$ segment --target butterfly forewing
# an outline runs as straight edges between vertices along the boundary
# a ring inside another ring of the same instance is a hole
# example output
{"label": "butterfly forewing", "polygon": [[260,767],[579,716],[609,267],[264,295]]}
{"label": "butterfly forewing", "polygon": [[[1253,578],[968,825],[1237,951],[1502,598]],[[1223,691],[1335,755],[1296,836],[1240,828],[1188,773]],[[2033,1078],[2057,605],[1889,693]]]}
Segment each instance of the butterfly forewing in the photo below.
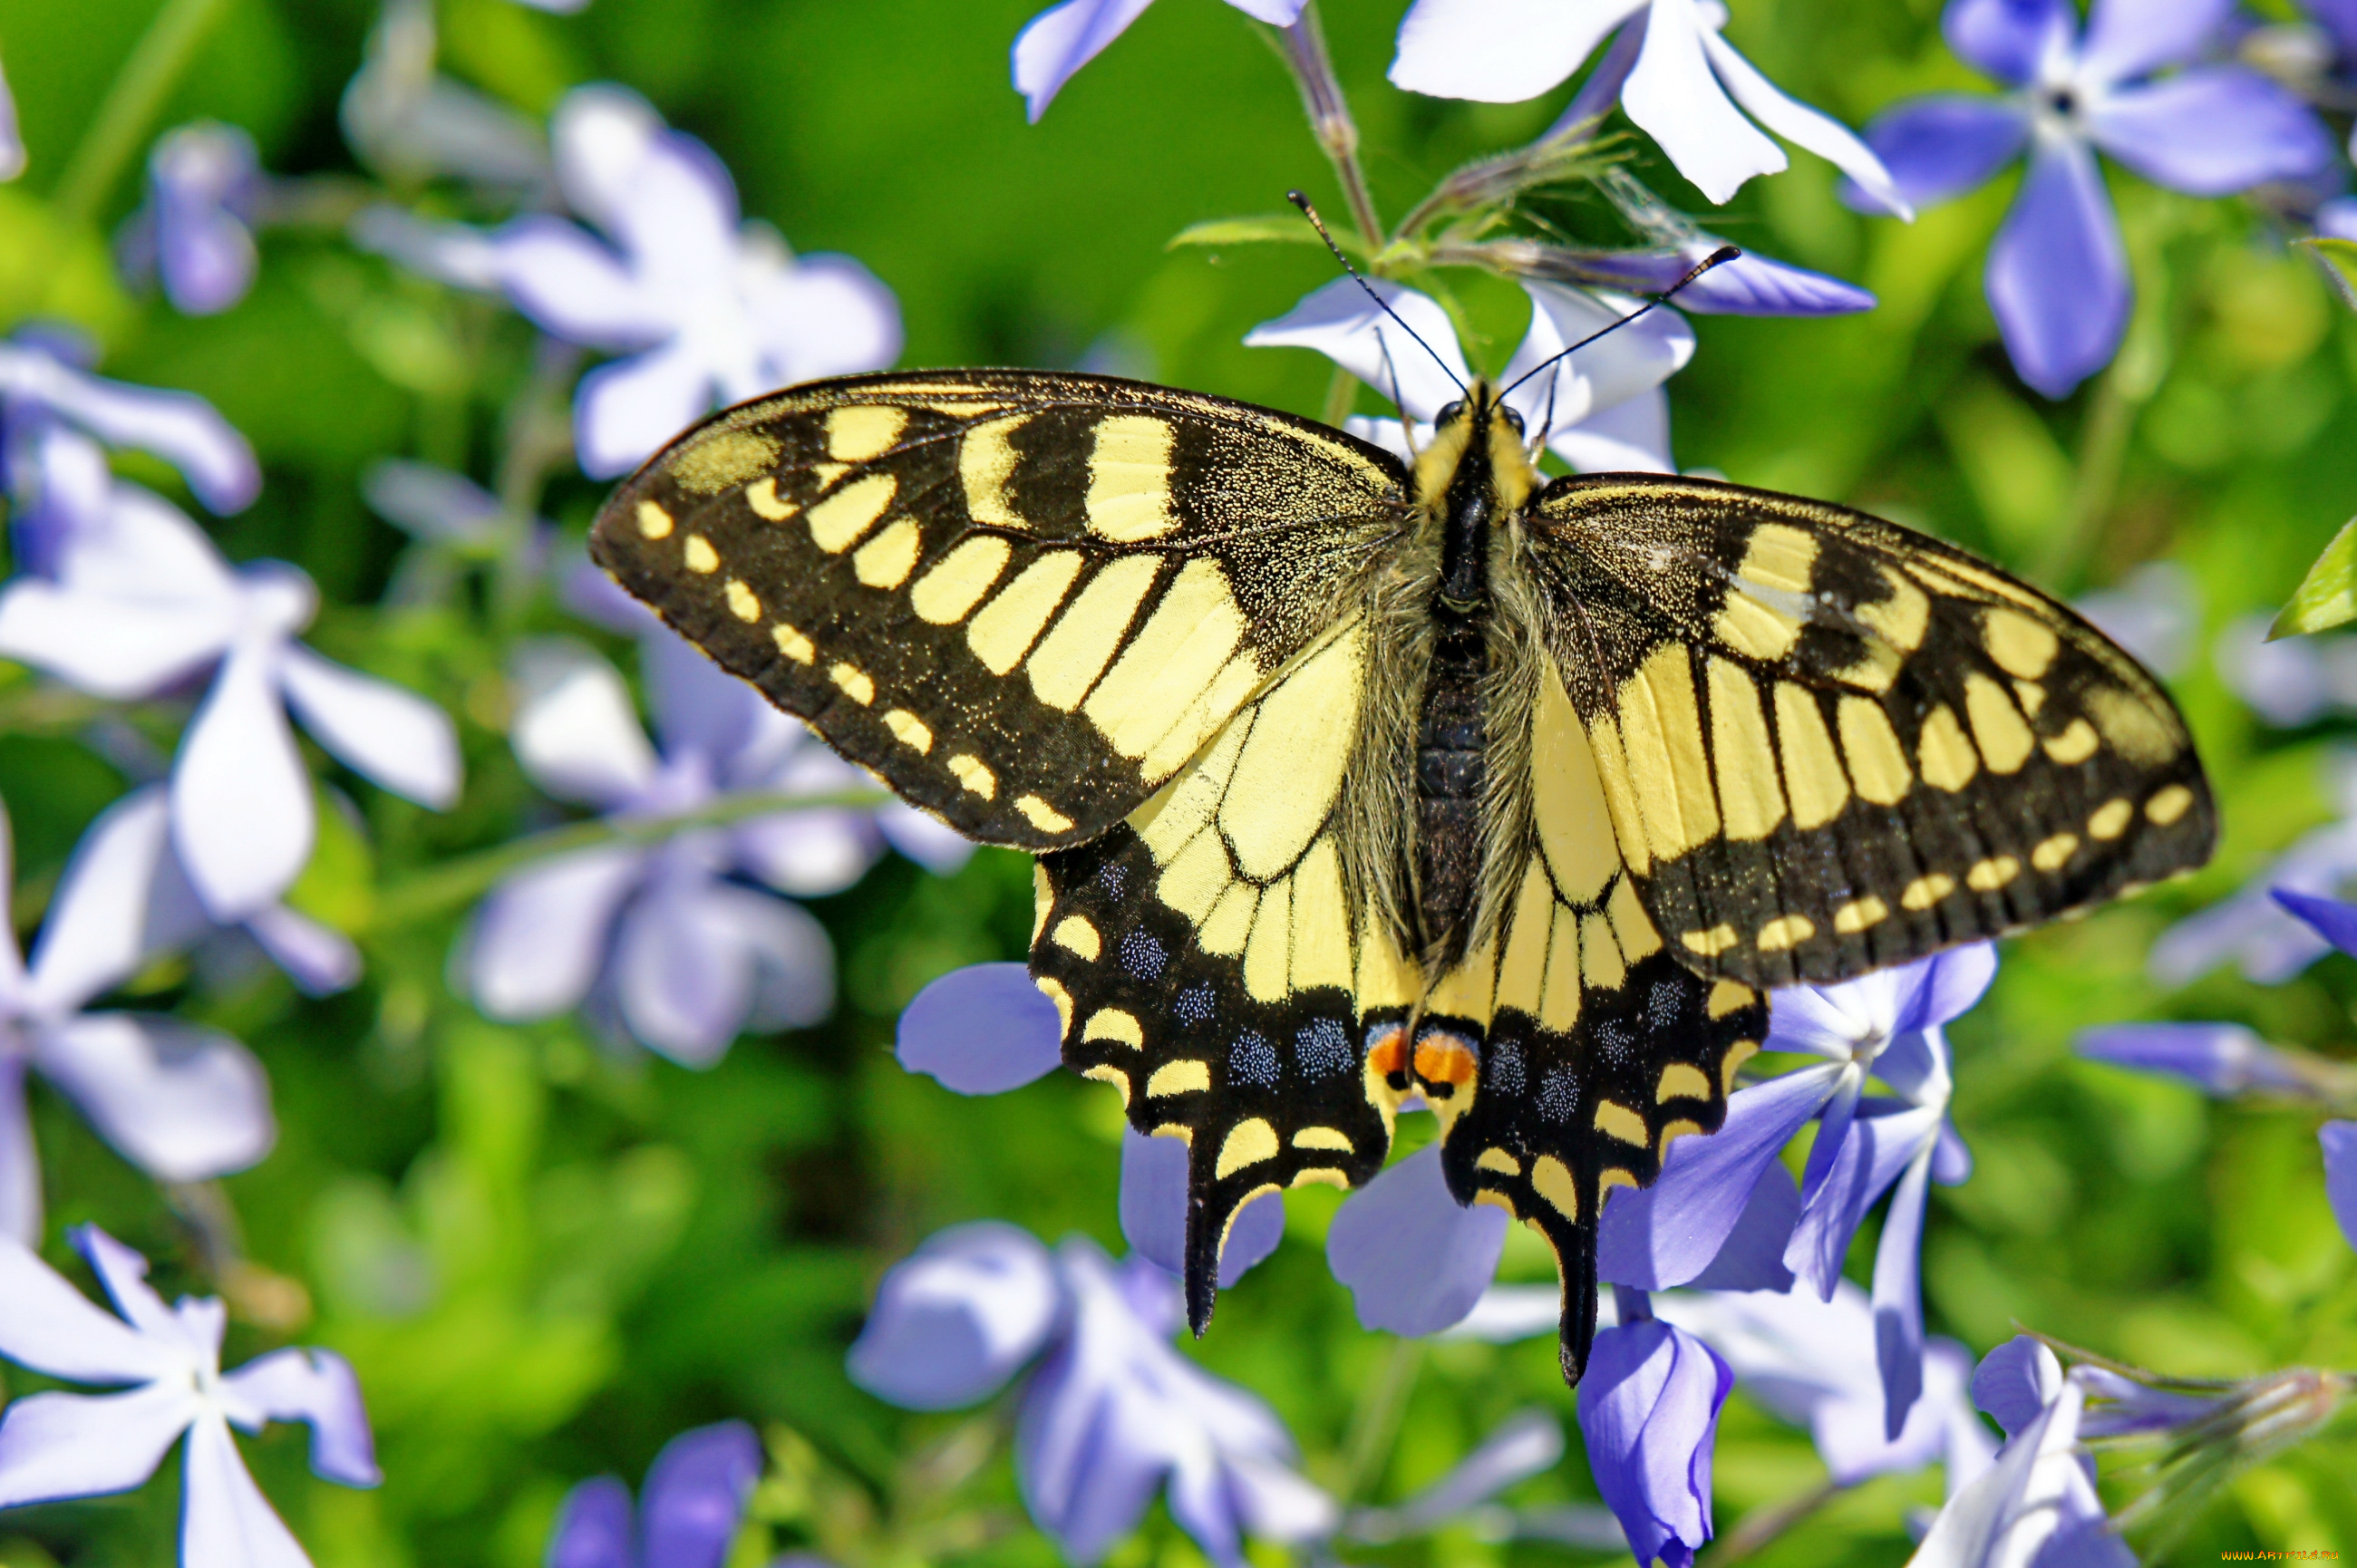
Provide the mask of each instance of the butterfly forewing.
{"label": "butterfly forewing", "polygon": [[1554,616],[1548,631],[1594,739],[1618,834],[1647,907],[1683,962],[1759,984],[1834,981],[2056,917],[2202,864],[2215,840],[2214,807],[2184,726],[2169,697],[2140,667],[2072,611],[2003,573],[1932,540],[1844,509],[1702,480],[1605,478],[1558,481],[1534,506],[1531,557]]}
{"label": "butterfly forewing", "polygon": [[609,500],[592,538],[594,557],[679,630],[913,800],[979,840],[1038,849],[1083,843],[1118,822],[1196,753],[1231,714],[1329,621],[1407,518],[1404,476],[1393,457],[1337,431],[1244,405],[1111,379],[1017,372],[944,372],[818,382],[728,411],[673,443]]}

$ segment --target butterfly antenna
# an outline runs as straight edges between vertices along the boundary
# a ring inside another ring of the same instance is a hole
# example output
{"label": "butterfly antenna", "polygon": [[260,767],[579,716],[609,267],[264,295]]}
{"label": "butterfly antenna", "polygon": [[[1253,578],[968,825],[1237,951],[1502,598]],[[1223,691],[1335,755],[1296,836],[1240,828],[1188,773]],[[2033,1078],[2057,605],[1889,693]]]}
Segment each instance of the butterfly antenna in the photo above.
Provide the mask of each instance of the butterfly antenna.
{"label": "butterfly antenna", "polygon": [[1709,271],[1743,255],[1734,245],[1722,245],[1686,273],[1674,285],[1633,311],[1544,360],[1498,394],[1501,400],[1532,378],[1595,341],[1632,323],[1670,300]]}
{"label": "butterfly antenna", "polygon": [[1340,265],[1383,313],[1399,325],[1407,335],[1427,352],[1461,393],[1468,390],[1442,356],[1411,327],[1352,265],[1334,240],[1305,193],[1296,188],[1287,192],[1287,199],[1302,211]]}
{"label": "butterfly antenna", "polygon": [[1390,394],[1402,428],[1404,444],[1407,446],[1411,463],[1418,457],[1415,444],[1415,424],[1405,408],[1396,365],[1389,352],[1388,345],[1378,333],[1378,346],[1385,371],[1390,379]]}

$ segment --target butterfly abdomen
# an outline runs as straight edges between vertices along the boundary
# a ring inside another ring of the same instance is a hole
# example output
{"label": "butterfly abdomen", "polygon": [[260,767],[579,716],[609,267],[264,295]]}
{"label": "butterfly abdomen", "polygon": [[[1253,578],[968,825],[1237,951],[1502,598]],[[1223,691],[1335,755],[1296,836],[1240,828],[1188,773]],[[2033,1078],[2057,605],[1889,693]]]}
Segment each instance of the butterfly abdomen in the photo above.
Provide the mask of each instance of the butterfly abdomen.
{"label": "butterfly abdomen", "polygon": [[1418,945],[1429,967],[1441,969],[1462,956],[1481,867],[1487,732],[1483,708],[1489,655],[1486,614],[1461,615],[1443,607],[1435,616],[1439,624],[1419,714],[1415,762],[1415,904]]}

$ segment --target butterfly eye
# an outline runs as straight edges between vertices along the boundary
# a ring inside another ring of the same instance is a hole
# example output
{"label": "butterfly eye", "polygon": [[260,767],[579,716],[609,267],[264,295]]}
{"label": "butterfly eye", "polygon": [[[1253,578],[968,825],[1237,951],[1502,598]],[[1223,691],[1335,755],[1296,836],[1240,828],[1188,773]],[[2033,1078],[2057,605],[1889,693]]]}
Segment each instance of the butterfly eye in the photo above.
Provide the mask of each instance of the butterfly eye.
{"label": "butterfly eye", "polygon": [[1499,411],[1502,417],[1518,437],[1523,435],[1525,430],[1524,422],[1520,413],[1513,408],[1501,405]]}
{"label": "butterfly eye", "polygon": [[1466,406],[1462,399],[1451,402],[1441,408],[1435,419],[1435,428],[1447,426],[1462,417]]}

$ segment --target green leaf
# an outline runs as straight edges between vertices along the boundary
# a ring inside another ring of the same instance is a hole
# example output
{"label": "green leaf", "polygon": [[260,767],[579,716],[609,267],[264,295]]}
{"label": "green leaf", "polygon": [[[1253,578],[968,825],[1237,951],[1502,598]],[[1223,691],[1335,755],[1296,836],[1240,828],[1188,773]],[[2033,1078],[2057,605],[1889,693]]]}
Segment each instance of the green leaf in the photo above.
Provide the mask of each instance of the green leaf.
{"label": "green leaf", "polygon": [[2357,309],[2357,242],[2343,239],[2319,236],[2296,240],[2294,243],[2309,251],[2337,287],[2345,304]]}
{"label": "green leaf", "polygon": [[364,834],[332,796],[321,790],[316,797],[317,828],[313,854],[285,899],[289,907],[348,935],[365,929],[374,914],[376,893],[373,853]]}
{"label": "green leaf", "polygon": [[[1317,246],[1322,243],[1312,226],[1298,213],[1207,220],[1191,225],[1167,242],[1166,250],[1187,246],[1216,246],[1267,242],[1304,244]],[[1351,236],[1337,234],[1337,242],[1347,252],[1358,252],[1361,249]]]}
{"label": "green leaf", "polygon": [[2315,563],[2269,630],[2269,641],[2292,634],[2319,632],[2357,619],[2357,519],[2352,519],[2336,536]]}

